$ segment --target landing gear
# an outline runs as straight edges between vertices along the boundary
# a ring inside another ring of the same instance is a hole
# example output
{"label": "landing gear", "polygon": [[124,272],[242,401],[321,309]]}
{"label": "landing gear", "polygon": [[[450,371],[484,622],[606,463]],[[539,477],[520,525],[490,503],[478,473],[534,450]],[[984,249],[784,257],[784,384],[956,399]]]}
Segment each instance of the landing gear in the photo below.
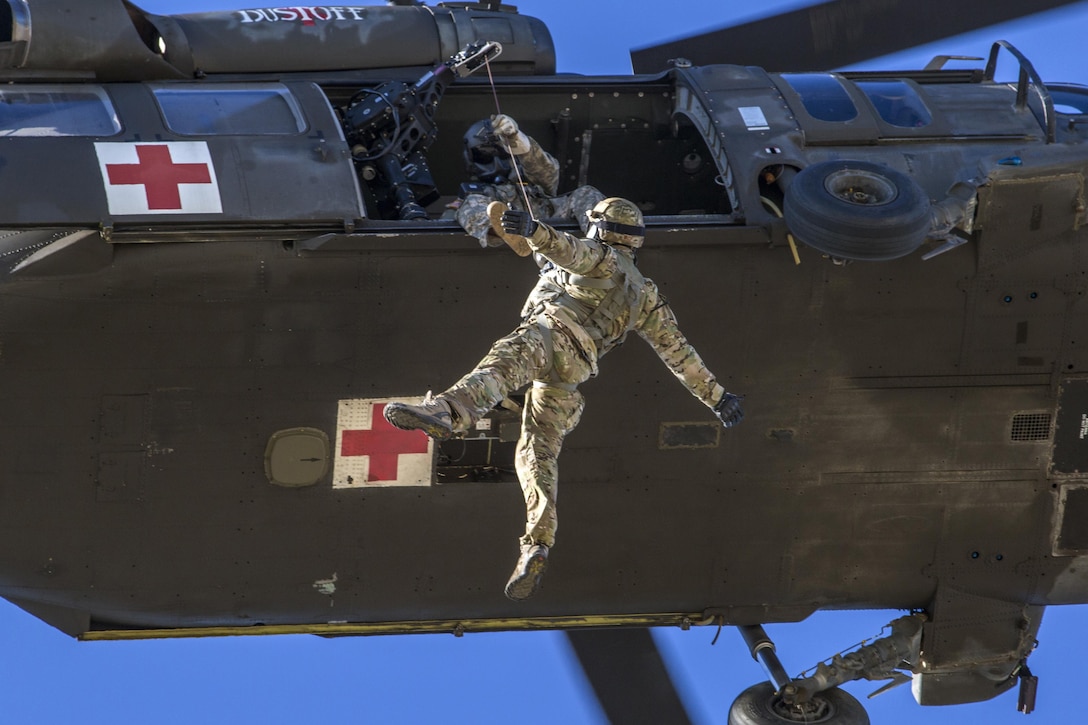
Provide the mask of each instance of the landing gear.
{"label": "landing gear", "polygon": [[870,720],[862,705],[852,696],[836,687],[819,693],[806,703],[787,703],[781,694],[775,692],[774,686],[767,681],[750,687],[739,695],[730,708],[728,719],[729,725],[779,725],[799,723],[833,725],[870,725]]}
{"label": "landing gear", "polygon": [[798,240],[834,258],[849,260],[882,261],[897,259],[913,252],[924,242],[931,228],[930,201],[925,192],[907,175],[882,165],[863,161],[825,161],[805,168],[793,179],[786,193],[783,212],[791,231]]}
{"label": "landing gear", "polygon": [[821,723],[825,725],[869,725],[870,721],[862,705],[851,695],[836,686],[855,679],[892,680],[891,684],[881,690],[911,680],[898,669],[904,668],[913,669],[919,654],[924,616],[910,615],[896,620],[890,624],[891,634],[873,641],[849,653],[837,655],[827,663],[819,663],[809,676],[790,679],[776,654],[774,644],[760,625],[738,626],[753,657],[763,666],[769,681],[748,688],[734,702],[729,713],[728,725],[783,725],[791,723]]}

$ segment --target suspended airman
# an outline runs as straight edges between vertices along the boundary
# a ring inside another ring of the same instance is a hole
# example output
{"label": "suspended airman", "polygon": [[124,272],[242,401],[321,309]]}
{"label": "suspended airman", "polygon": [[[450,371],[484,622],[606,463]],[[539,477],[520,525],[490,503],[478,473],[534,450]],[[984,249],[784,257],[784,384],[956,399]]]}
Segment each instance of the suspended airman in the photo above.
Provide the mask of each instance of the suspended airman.
{"label": "suspended airman", "polygon": [[523,490],[527,510],[525,534],[520,538],[520,557],[504,591],[509,598],[520,601],[532,595],[539,586],[556,533],[557,461],[564,438],[578,424],[585,402],[577,387],[598,372],[598,359],[623,341],[630,331],[638,332],[694,396],[710,408],[727,429],[743,420],[742,398],[725,391],[681,332],[671,308],[654,283],[642,275],[635,264],[636,251],[643,243],[645,231],[642,213],[633,202],[615,197],[601,200],[590,213],[588,238],[580,238],[535,221],[528,211],[506,209],[496,201],[489,214],[500,222],[494,229],[511,247],[529,246],[541,266],[540,278],[523,307],[521,325],[497,342],[475,368],[446,391],[417,405],[395,402],[385,407],[385,416],[392,425],[404,429],[418,429],[439,440],[467,431],[510,393],[527,384],[521,433],[516,450],[516,471]]}
{"label": "suspended airman", "polygon": [[[519,129],[517,122],[509,116],[501,114],[474,123],[464,135],[464,160],[472,181],[463,185],[463,198],[457,207],[456,219],[469,234],[477,238],[481,246],[501,246],[504,242],[493,229],[487,213],[488,204],[498,200],[511,208],[530,211],[535,219],[564,219],[578,222],[584,234],[588,228],[587,213],[605,196],[593,186],[580,186],[568,194],[557,195],[559,180],[559,163],[532,138]],[[529,256],[528,246],[514,250],[523,256]]]}

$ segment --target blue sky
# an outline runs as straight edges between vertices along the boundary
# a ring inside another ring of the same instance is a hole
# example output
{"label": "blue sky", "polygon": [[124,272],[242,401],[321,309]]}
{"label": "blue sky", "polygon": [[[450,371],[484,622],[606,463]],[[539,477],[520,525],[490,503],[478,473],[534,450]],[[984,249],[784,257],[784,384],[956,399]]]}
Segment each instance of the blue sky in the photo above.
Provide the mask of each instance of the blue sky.
{"label": "blue sky", "polygon": [[[125,643],[79,643],[0,601],[0,720],[13,723],[349,723],[599,723],[604,721],[561,634],[423,635],[326,640],[309,636],[253,637]],[[588,2],[584,0],[524,0],[518,8],[547,22],[556,41],[560,72],[629,73],[628,49],[803,5],[796,1],[685,0],[679,13],[660,1]],[[1063,607],[1048,610],[1030,666],[1040,678],[1038,711],[1028,722],[1016,710],[1016,691],[988,703],[950,708],[919,708],[905,686],[866,703],[874,723],[990,724],[1080,722],[1084,716],[1074,692],[1084,651],[1088,650],[1088,607]],[[985,56],[994,39],[1010,40],[1032,60],[1045,80],[1088,83],[1088,65],[1082,49],[1088,18],[1088,2],[945,41],[862,65],[871,68],[919,68],[935,53]],[[707,725],[725,723],[729,704],[738,692],[763,677],[734,630],[726,630],[713,647],[714,629],[664,630],[655,633],[694,719]],[[801,624],[767,626],[792,674],[877,632],[896,612],[820,613]],[[146,10],[163,13],[253,7],[260,3],[198,0],[137,0]],[[861,699],[880,685],[864,682],[846,687]]]}

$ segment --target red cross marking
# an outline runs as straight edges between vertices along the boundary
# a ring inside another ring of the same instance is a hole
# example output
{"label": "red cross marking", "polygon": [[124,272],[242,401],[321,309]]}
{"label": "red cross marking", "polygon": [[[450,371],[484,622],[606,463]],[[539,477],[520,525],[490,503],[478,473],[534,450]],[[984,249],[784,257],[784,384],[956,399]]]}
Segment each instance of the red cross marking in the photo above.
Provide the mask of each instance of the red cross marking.
{"label": "red cross marking", "polygon": [[383,414],[385,403],[373,405],[372,418],[372,428],[368,430],[344,430],[342,436],[341,455],[346,457],[365,455],[371,456],[367,481],[396,481],[400,454],[427,453],[429,445],[428,437],[421,431],[407,431],[396,428],[387,422]]}
{"label": "red cross marking", "polygon": [[106,164],[110,184],[116,185],[141,185],[145,187],[149,210],[179,210],[183,208],[180,193],[180,184],[212,184],[211,176],[207,163],[191,163],[175,164],[172,159],[169,148],[165,146],[146,145],[135,147],[140,162],[136,164]]}

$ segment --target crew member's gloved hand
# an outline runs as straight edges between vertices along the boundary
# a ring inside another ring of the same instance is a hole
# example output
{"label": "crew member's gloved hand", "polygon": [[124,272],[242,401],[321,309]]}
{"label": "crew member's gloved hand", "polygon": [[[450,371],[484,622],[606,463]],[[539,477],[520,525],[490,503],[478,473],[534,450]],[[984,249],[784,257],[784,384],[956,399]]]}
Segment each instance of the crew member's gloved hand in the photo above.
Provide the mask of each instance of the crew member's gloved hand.
{"label": "crew member's gloved hand", "polygon": [[743,396],[739,396],[726,392],[718,403],[713,408],[714,412],[725,428],[730,428],[739,424],[744,419],[744,413],[742,405]]}
{"label": "crew member's gloved hand", "polygon": [[502,214],[501,219],[501,224],[504,231],[508,234],[529,237],[536,231],[538,225],[529,212],[509,209]]}
{"label": "crew member's gloved hand", "polygon": [[530,139],[525,133],[520,131],[517,122],[512,118],[504,114],[498,114],[491,118],[493,131],[507,146],[512,155],[522,155],[529,152],[531,147]]}

